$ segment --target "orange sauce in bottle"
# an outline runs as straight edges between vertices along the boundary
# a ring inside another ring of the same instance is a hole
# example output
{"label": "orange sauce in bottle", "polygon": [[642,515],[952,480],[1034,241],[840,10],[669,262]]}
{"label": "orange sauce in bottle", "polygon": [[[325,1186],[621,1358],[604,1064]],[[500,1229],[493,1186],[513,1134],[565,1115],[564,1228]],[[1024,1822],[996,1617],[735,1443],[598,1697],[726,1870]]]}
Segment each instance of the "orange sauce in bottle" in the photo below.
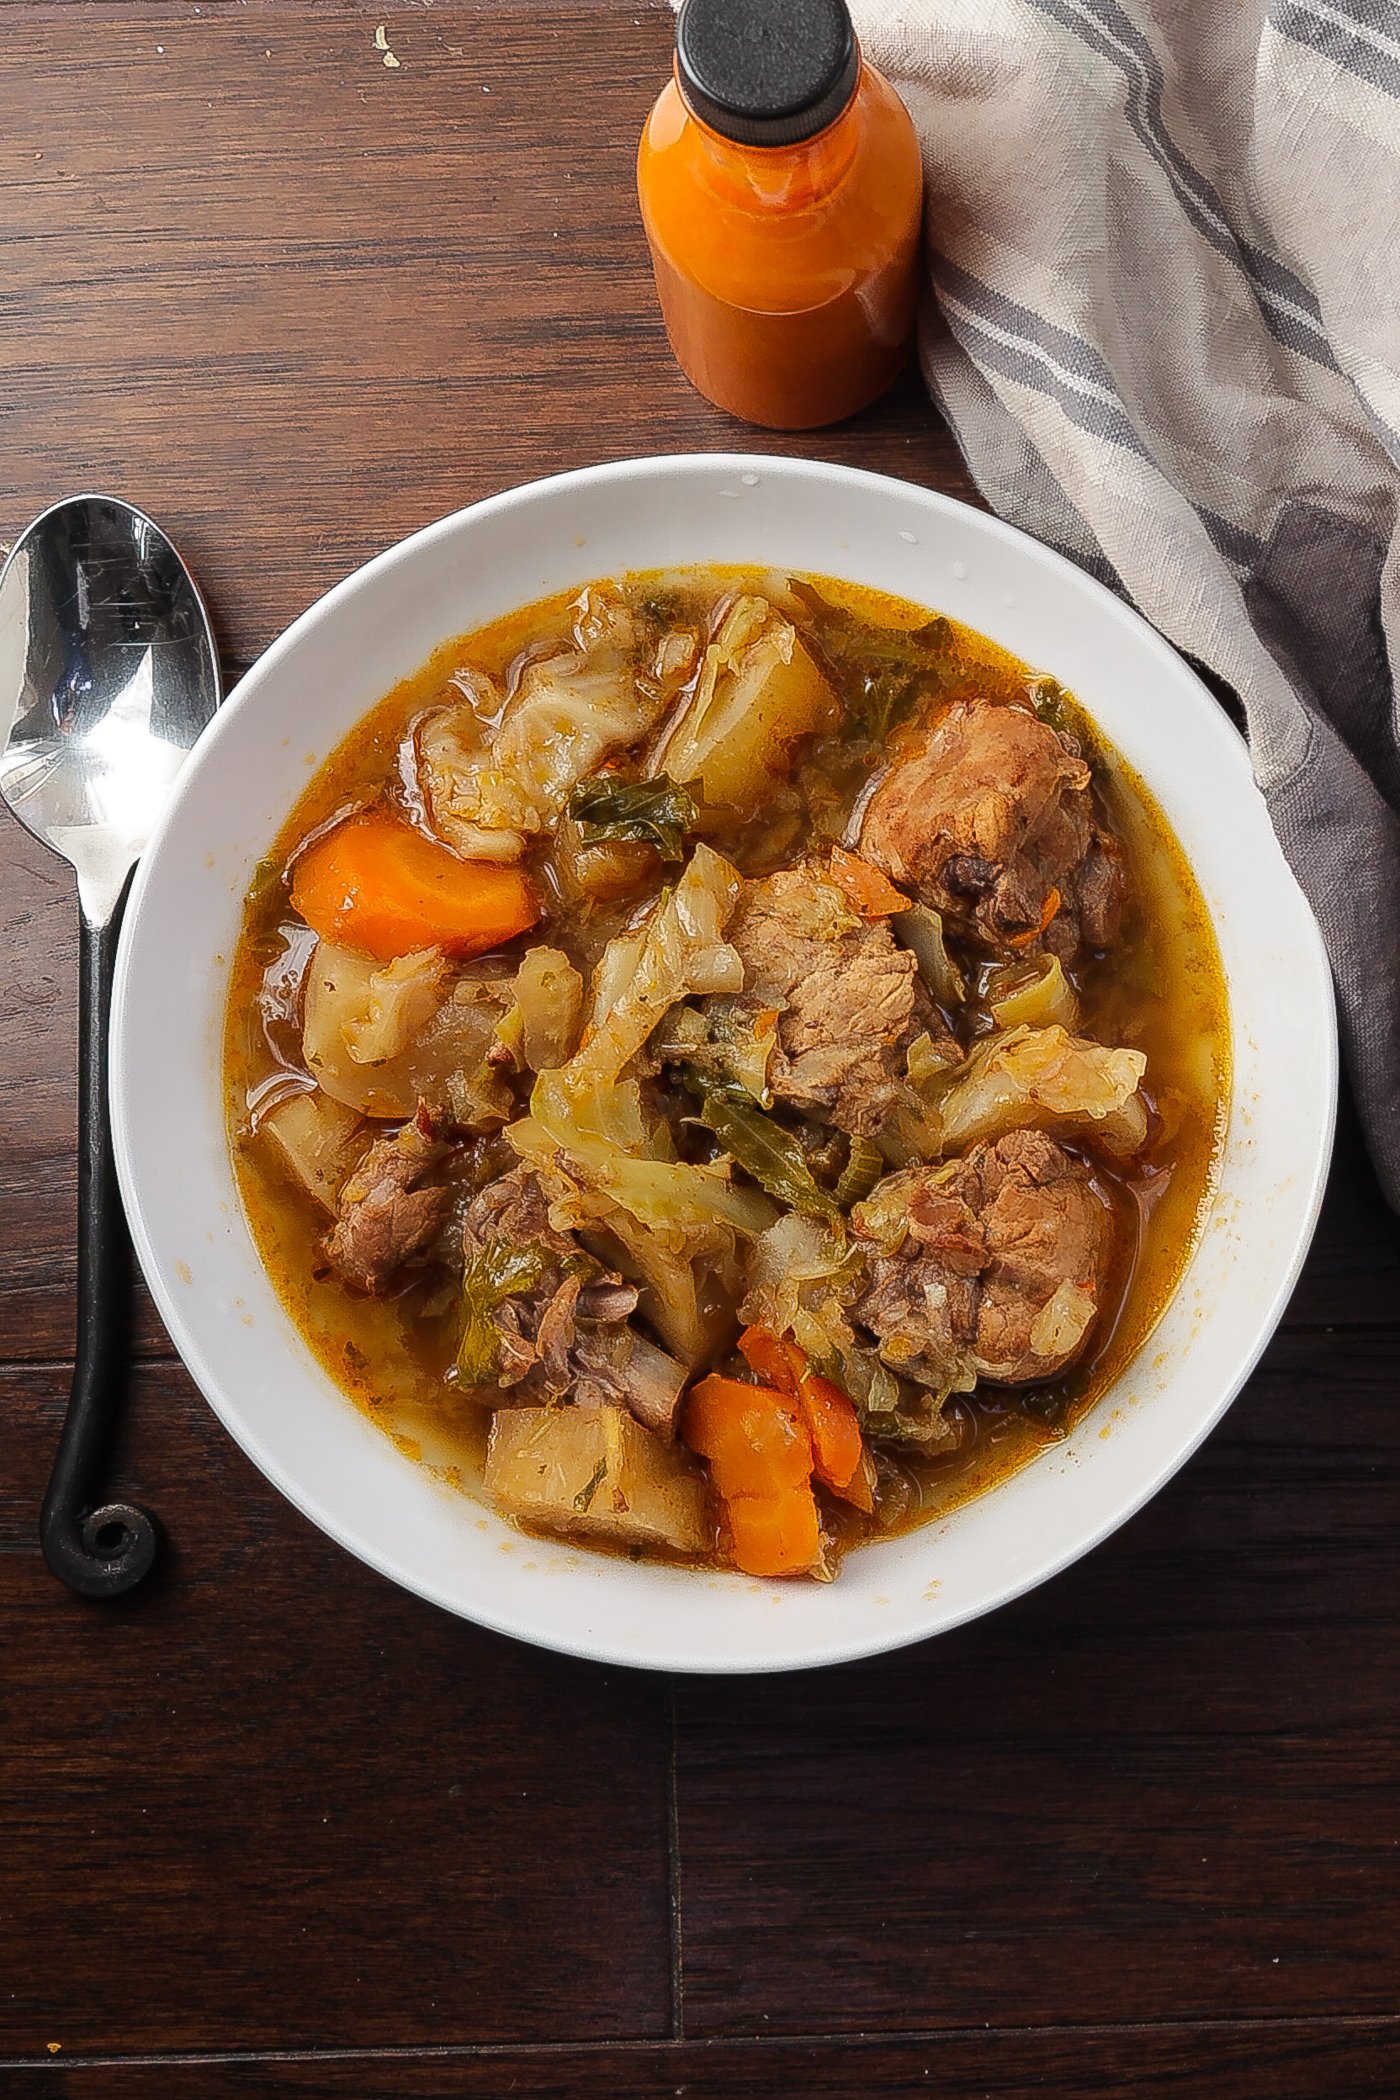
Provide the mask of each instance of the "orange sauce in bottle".
{"label": "orange sauce in bottle", "polygon": [[914,333],[923,175],[914,127],[896,92],[860,54],[841,0],[688,0],[678,21],[676,73],[651,110],[638,151],[638,191],[662,312],[675,356],[692,383],[715,404],[755,424],[780,429],[814,428],[850,415],[882,393],[905,361]]}

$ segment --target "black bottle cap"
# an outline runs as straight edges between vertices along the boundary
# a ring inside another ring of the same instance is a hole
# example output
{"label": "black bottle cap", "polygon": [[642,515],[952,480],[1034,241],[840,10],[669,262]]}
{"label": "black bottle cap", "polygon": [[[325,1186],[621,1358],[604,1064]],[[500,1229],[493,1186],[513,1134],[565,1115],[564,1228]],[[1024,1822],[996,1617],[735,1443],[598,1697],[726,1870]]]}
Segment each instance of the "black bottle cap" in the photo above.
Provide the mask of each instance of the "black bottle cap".
{"label": "black bottle cap", "polygon": [[736,144],[783,146],[810,139],[830,125],[850,103],[859,74],[859,54],[845,0],[684,0],[677,23],[678,79],[687,104],[702,122]]}

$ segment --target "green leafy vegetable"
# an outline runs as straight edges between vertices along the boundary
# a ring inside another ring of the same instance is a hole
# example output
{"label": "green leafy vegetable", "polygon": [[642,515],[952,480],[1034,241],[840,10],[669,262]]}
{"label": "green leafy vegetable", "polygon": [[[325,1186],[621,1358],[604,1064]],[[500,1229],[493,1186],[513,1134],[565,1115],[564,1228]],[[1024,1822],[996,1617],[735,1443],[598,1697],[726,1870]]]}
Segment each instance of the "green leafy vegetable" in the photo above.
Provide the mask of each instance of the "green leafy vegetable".
{"label": "green leafy vegetable", "polygon": [[685,835],[696,825],[700,812],[690,792],[663,773],[648,781],[629,782],[607,774],[579,783],[572,795],[568,809],[585,844],[618,841],[654,844],[666,862],[683,859]]}
{"label": "green leafy vegetable", "polygon": [[713,1074],[716,1083],[740,1089],[765,1109],[773,1102],[766,1073],[777,1038],[777,1010],[760,1008],[754,1000],[716,995],[708,1000],[704,1011],[688,1006],[674,1007],[652,1039],[654,1050],[663,1062],[693,1064]]}
{"label": "green leafy vegetable", "polygon": [[813,640],[835,674],[847,703],[848,716],[874,740],[883,741],[917,696],[937,691],[953,667],[951,651],[953,632],[950,622],[939,614],[913,630],[877,627],[830,603],[811,587],[794,578],[791,588],[814,617]]}
{"label": "green leafy vegetable", "polygon": [[1039,717],[1062,736],[1077,740],[1077,730],[1071,697],[1057,680],[1046,675],[1032,680],[1030,690],[1032,703]]}
{"label": "green leafy vegetable", "polygon": [[871,1140],[861,1137],[852,1137],[846,1165],[836,1185],[835,1198],[839,1207],[845,1209],[868,1196],[885,1170],[885,1160],[878,1146]]}
{"label": "green leafy vegetable", "polygon": [[839,1206],[830,1192],[817,1185],[796,1138],[765,1111],[744,1090],[717,1080],[713,1074],[693,1065],[684,1065],[679,1075],[701,1104],[700,1120],[718,1139],[724,1151],[770,1195],[803,1215],[835,1219],[840,1217]]}
{"label": "green leafy vegetable", "polygon": [[492,1384],[500,1365],[500,1337],[491,1316],[510,1297],[535,1287],[556,1258],[539,1246],[514,1247],[501,1242],[490,1242],[467,1262],[463,1280],[464,1323],[457,1354],[457,1372],[464,1386],[479,1387]]}
{"label": "green leafy vegetable", "polygon": [[290,888],[287,867],[275,856],[267,856],[258,862],[249,887],[245,904],[245,917],[251,926],[269,914],[275,902],[280,905],[286,902]]}

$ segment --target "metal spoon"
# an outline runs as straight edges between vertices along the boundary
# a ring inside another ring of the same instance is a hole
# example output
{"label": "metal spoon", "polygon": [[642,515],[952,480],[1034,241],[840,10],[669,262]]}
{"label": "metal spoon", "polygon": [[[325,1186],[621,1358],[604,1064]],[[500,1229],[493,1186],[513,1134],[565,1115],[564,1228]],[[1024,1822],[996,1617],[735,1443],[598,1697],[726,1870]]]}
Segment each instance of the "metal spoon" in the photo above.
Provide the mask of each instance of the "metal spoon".
{"label": "metal spoon", "polygon": [[50,1570],[82,1596],[113,1596],[136,1586],[156,1557],[157,1531],[151,1514],[132,1504],[99,1501],[98,1490],[123,1398],[122,1342],[130,1247],[112,1157],[107,1086],[107,1041],[116,936],[129,875],[167,801],[186,756],[221,699],[218,659],[205,605],[173,545],[147,516],[117,499],[87,494],[56,504],[28,526],[0,571],[0,793],[22,825],[76,868],[80,908],[78,1314],[75,1368],[67,1414],[40,1520],[41,1543]]}

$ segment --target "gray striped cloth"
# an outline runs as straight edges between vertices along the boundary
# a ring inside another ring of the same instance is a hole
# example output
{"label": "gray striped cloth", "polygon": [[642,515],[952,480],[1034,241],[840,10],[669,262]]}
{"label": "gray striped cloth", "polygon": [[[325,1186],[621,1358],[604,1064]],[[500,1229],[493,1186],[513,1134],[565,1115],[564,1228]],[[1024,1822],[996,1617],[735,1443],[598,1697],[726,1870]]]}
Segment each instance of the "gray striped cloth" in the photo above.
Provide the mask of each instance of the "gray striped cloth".
{"label": "gray striped cloth", "polygon": [[990,505],[1127,596],[1160,631],[1241,695],[1255,770],[1282,846],[1321,924],[1337,982],[1345,1053],[1375,1163],[1393,1207],[1400,1207],[1400,746],[1392,662],[1400,665],[1400,3],[1384,0],[852,0],[864,48],[902,91],[922,138],[928,180],[931,300],[921,341],[924,373]]}

